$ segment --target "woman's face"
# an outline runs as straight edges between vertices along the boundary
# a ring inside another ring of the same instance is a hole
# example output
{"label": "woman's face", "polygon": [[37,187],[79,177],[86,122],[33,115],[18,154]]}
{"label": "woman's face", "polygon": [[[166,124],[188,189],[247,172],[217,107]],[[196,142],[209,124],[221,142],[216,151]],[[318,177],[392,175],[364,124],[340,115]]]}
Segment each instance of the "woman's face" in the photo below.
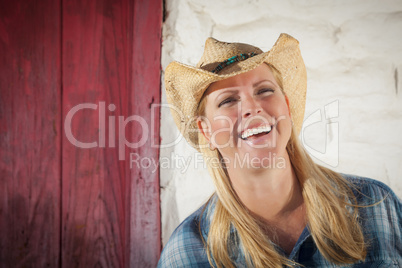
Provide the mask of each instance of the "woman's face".
{"label": "woman's face", "polygon": [[270,68],[265,63],[253,70],[212,84],[207,91],[204,118],[198,120],[198,125],[213,147],[218,149],[223,157],[231,161],[238,161],[238,165],[247,164],[256,169],[271,163],[273,157],[284,155],[291,133],[291,122],[288,103]]}

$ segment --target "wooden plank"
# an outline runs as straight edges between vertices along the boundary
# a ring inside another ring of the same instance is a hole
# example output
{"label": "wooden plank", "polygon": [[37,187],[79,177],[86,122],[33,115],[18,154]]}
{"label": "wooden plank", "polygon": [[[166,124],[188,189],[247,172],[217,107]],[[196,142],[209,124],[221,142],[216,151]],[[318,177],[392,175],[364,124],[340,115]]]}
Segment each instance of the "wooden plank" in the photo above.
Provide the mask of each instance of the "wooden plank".
{"label": "wooden plank", "polygon": [[[105,107],[111,104],[117,105],[114,114],[126,115],[129,85],[127,83],[127,30],[129,13],[122,7],[122,1],[76,1],[63,1],[63,62],[63,118],[67,118],[68,113],[75,107],[86,103],[96,105],[95,109],[86,108],[78,111],[71,120],[71,131],[75,139],[84,142],[97,142],[96,148],[80,148],[73,144],[67,135],[63,141],[62,230],[62,267],[69,267],[122,267],[125,263],[125,240],[127,230],[125,201],[127,197],[125,191],[128,182],[124,163],[120,162],[115,148],[99,147],[99,132],[109,133],[109,129],[103,129],[99,122],[99,114],[107,118],[114,113],[104,109],[103,115],[99,105],[104,102]],[[65,125],[65,130],[70,127]]]}
{"label": "wooden plank", "polygon": [[61,120],[60,98],[61,94],[60,79],[60,1],[45,0],[39,1],[1,1],[0,8],[0,149],[0,267],[59,267],[60,235],[60,166]]}
{"label": "wooden plank", "polygon": [[[132,183],[132,206],[131,259],[132,267],[155,267],[159,258],[161,247],[161,239],[159,185],[159,167],[155,172],[153,164],[147,168],[148,163],[158,163],[159,155],[159,149],[156,145],[160,145],[159,130],[159,109],[155,109],[154,104],[160,104],[160,59],[162,8],[162,1],[154,0],[150,1],[135,1],[134,12],[134,19],[133,68],[132,72],[133,82],[133,89],[130,94],[133,101],[132,114],[140,115],[148,124],[148,128],[151,133],[145,145],[137,149],[131,149],[130,153],[139,155],[141,160],[140,165],[132,165],[131,173]],[[134,141],[139,139],[138,132],[132,134]]]}
{"label": "wooden plank", "polygon": [[[119,147],[119,124],[134,114],[146,104],[133,97],[137,78],[147,77],[144,71],[154,72],[159,86],[159,66],[160,58],[155,57],[151,60],[157,62],[158,69],[147,68],[149,62],[143,62],[145,68],[133,70],[133,58],[137,51],[133,43],[137,38],[135,30],[134,5],[133,1],[125,0],[81,1],[63,1],[63,117],[68,119],[65,128],[78,141],[86,143],[89,147],[96,143],[94,148],[79,148],[71,136],[67,135],[63,138],[62,231],[62,266],[91,267],[95,266],[110,267],[147,267],[134,265],[137,261],[131,258],[132,252],[144,248],[151,250],[145,255],[143,263],[155,265],[161,248],[153,240],[160,240],[159,221],[159,185],[158,176],[148,177],[151,184],[158,187],[151,188],[146,184],[135,187],[129,164],[128,157],[130,153],[126,146]],[[140,215],[141,219],[159,228],[132,229],[132,216],[143,206],[146,201],[148,214]],[[138,122],[128,122],[124,132],[129,142],[136,142],[138,134]],[[129,241],[136,237],[132,232],[138,232],[153,239],[151,243],[156,247],[149,248],[143,240]],[[158,101],[160,87],[144,87],[136,93],[144,94],[145,90],[153,91],[154,101]],[[146,199],[138,201],[132,197],[137,191],[144,192]],[[158,54],[160,50],[160,38],[153,47],[157,48]],[[151,151],[153,157],[158,157],[157,152]],[[76,108],[76,114],[68,114]],[[160,35],[160,21],[157,35]],[[142,147],[147,152],[147,144]],[[153,200],[152,206],[147,200]],[[155,137],[159,142],[159,134]],[[71,118],[71,129],[69,122]]]}

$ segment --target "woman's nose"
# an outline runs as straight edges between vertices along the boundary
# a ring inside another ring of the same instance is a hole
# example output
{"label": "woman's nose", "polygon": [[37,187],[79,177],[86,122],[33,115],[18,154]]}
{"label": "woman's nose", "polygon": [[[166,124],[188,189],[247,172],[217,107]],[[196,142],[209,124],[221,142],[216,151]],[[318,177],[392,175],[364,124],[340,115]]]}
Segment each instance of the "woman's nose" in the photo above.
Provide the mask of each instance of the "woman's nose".
{"label": "woman's nose", "polygon": [[243,118],[245,118],[259,114],[262,110],[262,109],[259,102],[253,98],[252,97],[248,97],[242,101],[242,104],[241,109],[242,109],[241,113]]}

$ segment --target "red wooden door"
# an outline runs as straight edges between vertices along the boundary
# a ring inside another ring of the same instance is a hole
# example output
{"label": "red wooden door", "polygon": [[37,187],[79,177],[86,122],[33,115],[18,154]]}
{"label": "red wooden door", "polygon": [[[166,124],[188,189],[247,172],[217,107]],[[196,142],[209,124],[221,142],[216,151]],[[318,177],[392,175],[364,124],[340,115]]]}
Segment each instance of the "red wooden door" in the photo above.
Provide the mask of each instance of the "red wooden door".
{"label": "red wooden door", "polygon": [[0,267],[155,267],[160,253],[159,178],[153,169],[130,162],[133,157],[158,161],[159,127],[159,111],[151,104],[160,102],[160,58],[162,1],[103,0],[99,1],[27,1],[1,1],[0,6],[0,170]]}
{"label": "red wooden door", "polygon": [[59,262],[60,230],[61,141],[60,42],[60,2],[49,0],[38,3],[31,1],[1,1],[0,14],[0,151],[0,267],[57,267]]}

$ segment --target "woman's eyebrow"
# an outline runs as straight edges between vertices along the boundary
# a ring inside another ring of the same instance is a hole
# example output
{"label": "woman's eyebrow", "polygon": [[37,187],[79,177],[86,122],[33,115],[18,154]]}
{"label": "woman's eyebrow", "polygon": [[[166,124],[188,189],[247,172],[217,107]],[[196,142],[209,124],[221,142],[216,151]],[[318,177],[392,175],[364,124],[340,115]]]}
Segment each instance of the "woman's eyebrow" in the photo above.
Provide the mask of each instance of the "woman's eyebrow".
{"label": "woman's eyebrow", "polygon": [[239,90],[235,87],[227,87],[229,88],[224,88],[218,89],[219,92],[217,96],[215,97],[217,98],[223,94],[233,94],[238,92]]}
{"label": "woman's eyebrow", "polygon": [[274,85],[276,84],[272,81],[268,79],[264,79],[264,80],[259,81],[253,84],[253,87],[256,87],[265,82],[268,82]]}

